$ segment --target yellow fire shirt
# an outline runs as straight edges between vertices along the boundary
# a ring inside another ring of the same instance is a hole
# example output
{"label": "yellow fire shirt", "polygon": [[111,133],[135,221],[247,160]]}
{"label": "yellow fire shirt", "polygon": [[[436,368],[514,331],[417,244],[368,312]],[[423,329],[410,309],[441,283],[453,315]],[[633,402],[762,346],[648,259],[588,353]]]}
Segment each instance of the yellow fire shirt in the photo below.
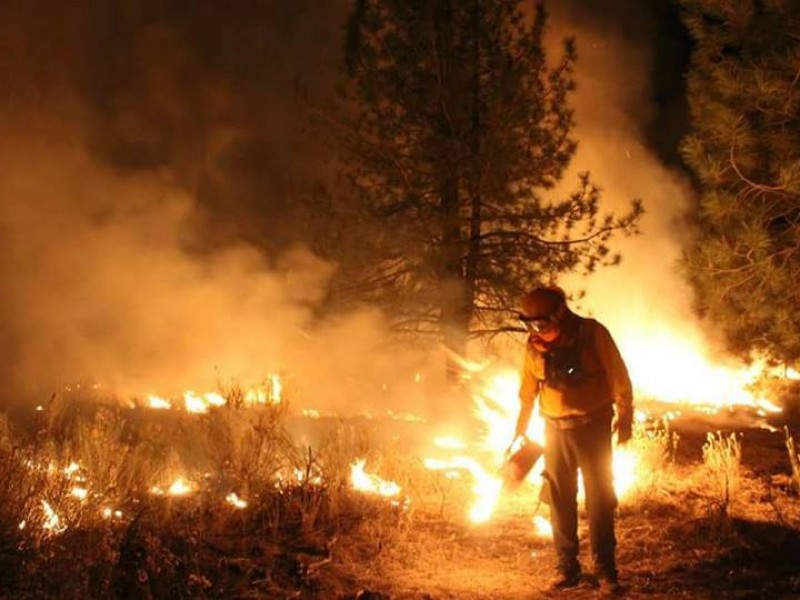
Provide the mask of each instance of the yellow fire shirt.
{"label": "yellow fire shirt", "polygon": [[[626,366],[607,328],[594,319],[579,317],[573,313],[572,318],[579,319],[576,336],[570,347],[574,349],[573,364],[548,366],[547,361],[553,362],[559,346],[557,342],[553,350],[547,353],[539,352],[529,341],[525,354],[519,398],[524,405],[532,406],[538,393],[540,401],[540,414],[549,418],[579,417],[587,415],[607,405],[616,404],[617,413],[629,414],[632,409],[632,387]],[[552,375],[553,369],[565,371],[559,375]],[[548,379],[548,370],[552,373]]]}

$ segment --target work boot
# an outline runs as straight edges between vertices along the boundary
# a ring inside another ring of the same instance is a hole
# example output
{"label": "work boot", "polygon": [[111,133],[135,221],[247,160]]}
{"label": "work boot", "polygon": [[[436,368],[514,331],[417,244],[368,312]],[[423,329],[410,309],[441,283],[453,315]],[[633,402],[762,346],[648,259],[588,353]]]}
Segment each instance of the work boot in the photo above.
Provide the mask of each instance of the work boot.
{"label": "work boot", "polygon": [[624,589],[619,583],[616,574],[611,575],[601,574],[596,575],[597,586],[604,597],[611,597],[618,596],[624,593]]}
{"label": "work boot", "polygon": [[625,590],[617,581],[613,581],[605,579],[600,581],[599,589],[602,595],[606,597],[612,597],[619,596],[623,594]]}
{"label": "work boot", "polygon": [[552,580],[549,586],[550,590],[555,591],[568,589],[576,587],[581,583],[581,575],[580,571],[570,571],[568,572],[559,572],[557,576]]}

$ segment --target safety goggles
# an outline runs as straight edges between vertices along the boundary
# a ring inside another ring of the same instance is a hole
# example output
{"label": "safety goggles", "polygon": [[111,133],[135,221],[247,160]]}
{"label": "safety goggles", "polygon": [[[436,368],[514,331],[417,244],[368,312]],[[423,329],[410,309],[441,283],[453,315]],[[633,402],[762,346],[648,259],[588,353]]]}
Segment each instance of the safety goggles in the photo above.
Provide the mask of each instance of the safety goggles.
{"label": "safety goggles", "polygon": [[551,332],[557,328],[557,320],[554,316],[550,316],[541,318],[531,318],[519,313],[518,318],[525,326],[530,333],[541,334],[545,334]]}

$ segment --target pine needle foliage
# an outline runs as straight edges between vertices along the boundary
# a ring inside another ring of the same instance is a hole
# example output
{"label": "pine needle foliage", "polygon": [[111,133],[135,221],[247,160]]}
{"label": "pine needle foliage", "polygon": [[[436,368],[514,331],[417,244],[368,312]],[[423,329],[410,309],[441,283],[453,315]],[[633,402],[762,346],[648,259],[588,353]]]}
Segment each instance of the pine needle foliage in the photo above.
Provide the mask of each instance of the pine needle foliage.
{"label": "pine needle foliage", "polygon": [[695,42],[688,79],[688,96],[691,114],[691,134],[683,140],[682,154],[695,175],[699,189],[696,242],[687,250],[683,264],[695,288],[699,312],[720,326],[731,349],[744,356],[759,354],[779,362],[794,362],[800,357],[800,289],[796,284],[800,276],[800,34],[800,4],[785,0],[682,0],[684,21]]}
{"label": "pine needle foliage", "polygon": [[643,208],[635,201],[626,215],[603,214],[599,208],[600,190],[584,172],[570,195],[555,198],[552,193],[574,155],[577,143],[573,136],[574,114],[568,102],[575,87],[573,68],[577,57],[575,39],[564,39],[559,57],[551,62],[543,49],[548,16],[542,3],[533,10],[518,0],[357,0],[347,26],[343,105],[351,112],[334,123],[336,140],[343,152],[343,175],[353,193],[351,201],[363,208],[361,235],[368,237],[368,261],[362,262],[363,271],[348,279],[348,288],[391,310],[397,329],[416,335],[424,332],[444,336],[452,348],[461,349],[469,336],[495,331],[514,311],[521,292],[568,272],[588,272],[619,261],[607,244],[615,231],[633,232]]}

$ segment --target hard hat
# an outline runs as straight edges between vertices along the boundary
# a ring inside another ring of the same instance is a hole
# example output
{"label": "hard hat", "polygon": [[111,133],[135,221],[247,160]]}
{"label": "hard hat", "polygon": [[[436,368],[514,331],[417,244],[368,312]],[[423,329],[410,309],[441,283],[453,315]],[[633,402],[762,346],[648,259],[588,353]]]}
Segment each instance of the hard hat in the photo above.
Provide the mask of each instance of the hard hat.
{"label": "hard hat", "polygon": [[566,299],[564,292],[560,288],[554,287],[539,287],[527,293],[522,297],[520,319],[527,320],[543,319],[554,316],[565,303]]}

